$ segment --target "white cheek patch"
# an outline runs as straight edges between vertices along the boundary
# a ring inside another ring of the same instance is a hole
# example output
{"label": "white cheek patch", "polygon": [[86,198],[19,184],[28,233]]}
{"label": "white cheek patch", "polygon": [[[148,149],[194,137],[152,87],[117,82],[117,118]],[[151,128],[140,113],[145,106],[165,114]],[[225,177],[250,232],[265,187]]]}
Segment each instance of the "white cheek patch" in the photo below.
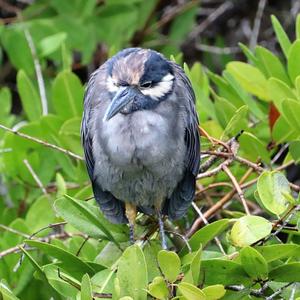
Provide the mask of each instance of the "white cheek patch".
{"label": "white cheek patch", "polygon": [[157,100],[170,92],[172,88],[174,76],[172,74],[168,74],[161,79],[161,81],[154,86],[149,88],[142,89],[141,91],[144,95],[149,96],[154,99]]}
{"label": "white cheek patch", "polygon": [[109,92],[117,92],[119,88],[120,87],[116,86],[116,82],[111,78],[113,77],[108,77],[106,84]]}

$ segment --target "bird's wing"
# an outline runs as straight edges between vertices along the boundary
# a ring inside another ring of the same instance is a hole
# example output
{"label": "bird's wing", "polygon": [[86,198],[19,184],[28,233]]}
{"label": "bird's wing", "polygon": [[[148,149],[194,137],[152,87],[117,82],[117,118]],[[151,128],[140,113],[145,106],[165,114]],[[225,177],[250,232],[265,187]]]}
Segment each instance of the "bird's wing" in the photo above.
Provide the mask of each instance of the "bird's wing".
{"label": "bird's wing", "polygon": [[84,111],[81,126],[81,138],[84,151],[85,158],[87,170],[91,181],[94,194],[95,198],[99,205],[104,215],[113,223],[128,223],[126,216],[125,218],[125,213],[124,204],[119,200],[114,197],[111,193],[107,191],[103,191],[100,185],[96,180],[94,173],[94,166],[95,164],[92,147],[92,133],[90,132],[91,126],[89,122],[91,118],[91,110],[93,106],[93,101],[95,85],[95,80],[99,71],[99,69],[92,74],[88,83],[85,94],[84,99]]}
{"label": "bird's wing", "polygon": [[177,219],[183,216],[186,212],[194,198],[196,177],[198,173],[200,165],[200,148],[199,131],[198,129],[199,123],[195,107],[195,96],[191,84],[189,80],[183,71],[178,65],[174,64],[174,69],[184,98],[187,112],[186,121],[185,134],[186,154],[185,167],[186,167],[183,179],[178,184],[171,197],[167,200],[165,208],[167,209],[167,213],[171,219]]}

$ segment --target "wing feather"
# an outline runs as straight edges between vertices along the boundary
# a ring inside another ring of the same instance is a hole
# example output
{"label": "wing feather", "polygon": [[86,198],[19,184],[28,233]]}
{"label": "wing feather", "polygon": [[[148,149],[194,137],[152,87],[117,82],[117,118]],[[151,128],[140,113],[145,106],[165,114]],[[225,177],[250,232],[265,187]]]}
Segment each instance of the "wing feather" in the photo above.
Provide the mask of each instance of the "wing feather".
{"label": "wing feather", "polygon": [[94,176],[94,169],[95,163],[93,153],[92,137],[91,126],[89,122],[91,115],[91,110],[93,98],[94,96],[95,80],[97,76],[101,69],[99,69],[92,74],[88,83],[84,98],[84,110],[81,127],[81,137],[88,174],[92,183],[93,192],[96,200],[100,206],[101,210],[108,220],[109,220],[113,223],[127,223],[128,221],[125,215],[125,210],[123,202],[115,198],[111,193],[107,191],[103,191],[100,185],[96,180]]}
{"label": "wing feather", "polygon": [[200,146],[199,131],[198,129],[199,123],[195,107],[195,96],[190,82],[181,67],[175,64],[174,65],[174,69],[181,88],[184,95],[185,105],[187,110],[186,121],[185,135],[186,153],[185,170],[183,178],[178,184],[171,196],[166,202],[164,210],[169,216],[170,219],[177,219],[183,216],[186,212],[194,198],[195,190],[196,177],[199,171],[200,163]]}

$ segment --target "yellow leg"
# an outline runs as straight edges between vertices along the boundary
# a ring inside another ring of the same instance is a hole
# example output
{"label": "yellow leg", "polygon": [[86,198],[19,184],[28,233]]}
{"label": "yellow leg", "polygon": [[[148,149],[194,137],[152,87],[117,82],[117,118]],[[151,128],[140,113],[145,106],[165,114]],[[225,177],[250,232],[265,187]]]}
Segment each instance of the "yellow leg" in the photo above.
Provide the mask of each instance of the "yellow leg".
{"label": "yellow leg", "polygon": [[127,218],[129,222],[130,232],[130,240],[133,245],[135,241],[134,234],[134,229],[135,221],[137,213],[136,210],[136,206],[130,203],[126,202],[125,205],[125,213]]}

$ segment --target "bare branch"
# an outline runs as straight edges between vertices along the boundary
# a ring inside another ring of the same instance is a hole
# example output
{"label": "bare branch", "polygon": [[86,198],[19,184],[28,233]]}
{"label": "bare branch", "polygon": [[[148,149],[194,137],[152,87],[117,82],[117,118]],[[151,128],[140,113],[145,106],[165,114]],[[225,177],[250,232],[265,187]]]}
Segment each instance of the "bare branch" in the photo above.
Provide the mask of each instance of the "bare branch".
{"label": "bare branch", "polygon": [[252,32],[249,44],[250,48],[250,49],[254,49],[257,43],[257,40],[260,28],[261,21],[263,14],[264,9],[267,2],[267,0],[260,0],[258,6],[257,12],[256,15]]}
{"label": "bare branch", "polygon": [[37,80],[38,83],[40,96],[42,109],[42,114],[47,116],[48,112],[48,104],[46,95],[46,91],[40,63],[37,54],[35,46],[31,35],[28,29],[24,27],[24,31],[26,39],[32,55],[36,74]]}
{"label": "bare branch", "polygon": [[228,176],[232,182],[235,188],[242,203],[244,207],[245,211],[247,215],[250,215],[250,212],[245,199],[244,196],[244,194],[238,182],[235,177],[230,170],[226,165],[223,165],[222,168],[224,171]]}
{"label": "bare branch", "polygon": [[24,159],[23,161],[29,171],[37,184],[45,196],[46,194],[47,196],[47,192],[44,186],[43,185],[43,184],[35,172],[30,164],[27,159]]}
{"label": "bare branch", "polygon": [[12,133],[18,136],[32,141],[40,144],[46,147],[48,147],[54,149],[72,157],[78,160],[84,160],[83,157],[80,156],[70,151],[58,146],[39,139],[28,135],[12,129],[0,124],[0,129],[2,129]]}

